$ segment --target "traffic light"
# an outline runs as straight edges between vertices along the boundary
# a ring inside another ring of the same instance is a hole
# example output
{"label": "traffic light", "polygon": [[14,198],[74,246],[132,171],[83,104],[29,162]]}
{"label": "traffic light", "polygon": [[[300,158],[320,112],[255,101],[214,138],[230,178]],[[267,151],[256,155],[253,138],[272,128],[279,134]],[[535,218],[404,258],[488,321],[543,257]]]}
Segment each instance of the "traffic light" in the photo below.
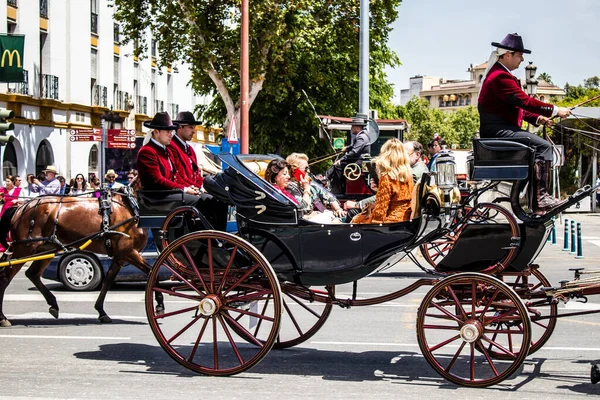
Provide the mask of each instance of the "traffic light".
{"label": "traffic light", "polygon": [[14,124],[6,120],[14,117],[14,111],[3,108],[0,108],[0,146],[3,146],[14,141],[14,136],[7,136],[5,132],[14,130]]}

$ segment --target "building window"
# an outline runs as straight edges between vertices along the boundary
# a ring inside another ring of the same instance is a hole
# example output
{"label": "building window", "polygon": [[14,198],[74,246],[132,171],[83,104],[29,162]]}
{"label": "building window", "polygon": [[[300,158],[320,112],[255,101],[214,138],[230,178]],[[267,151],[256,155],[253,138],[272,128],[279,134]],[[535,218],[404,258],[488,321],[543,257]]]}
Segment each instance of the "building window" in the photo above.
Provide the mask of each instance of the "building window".
{"label": "building window", "polygon": [[35,172],[36,176],[42,172],[49,165],[54,165],[54,157],[52,148],[50,144],[47,140],[43,140],[40,144],[37,151],[36,155]]}
{"label": "building window", "polygon": [[478,78],[479,83],[482,83],[483,78],[483,74],[482,74],[480,75],[479,76],[479,80]]}
{"label": "building window", "polygon": [[3,160],[3,177],[5,178],[10,175],[15,176],[18,174],[18,170],[17,157],[15,147],[13,143],[8,143],[4,149]]}
{"label": "building window", "polygon": [[444,101],[442,96],[441,95],[438,99],[439,106],[440,108],[444,107]]}
{"label": "building window", "polygon": [[114,28],[113,26],[114,34],[114,41],[116,44],[120,44],[120,26],[118,23],[114,23]]}
{"label": "building window", "polygon": [[151,41],[151,55],[152,57],[156,57],[156,48],[157,50],[156,42],[153,38]]}
{"label": "building window", "polygon": [[40,17],[48,19],[48,0],[40,0],[39,4],[40,12]]}
{"label": "building window", "polygon": [[88,161],[88,168],[90,171],[94,171],[97,169],[98,165],[99,153],[97,145],[94,144],[90,150]]}
{"label": "building window", "polygon": [[466,95],[465,98],[465,105],[471,105],[471,97],[470,95]]}

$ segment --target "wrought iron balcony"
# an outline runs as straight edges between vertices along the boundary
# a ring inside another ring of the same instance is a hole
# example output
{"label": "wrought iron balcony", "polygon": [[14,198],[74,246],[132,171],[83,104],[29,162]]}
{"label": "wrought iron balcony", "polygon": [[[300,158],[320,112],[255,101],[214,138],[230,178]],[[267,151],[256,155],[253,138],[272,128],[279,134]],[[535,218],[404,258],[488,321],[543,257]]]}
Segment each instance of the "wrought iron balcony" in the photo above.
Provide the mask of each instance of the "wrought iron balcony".
{"label": "wrought iron balcony", "polygon": [[147,97],[138,95],[137,97],[136,95],[136,112],[139,114],[148,114],[147,111]]}
{"label": "wrought iron balcony", "polygon": [[44,74],[40,74],[40,93],[41,93],[40,97],[46,99],[50,99],[59,100],[59,80],[57,76],[50,75]]}
{"label": "wrought iron balcony", "polygon": [[116,105],[115,109],[118,110],[125,110],[129,111],[131,109],[130,104],[130,96],[128,92],[117,90],[115,94],[114,104]]}
{"label": "wrought iron balcony", "polygon": [[116,43],[120,43],[120,26],[118,23],[114,23],[113,28],[114,42]]}
{"label": "wrought iron balcony", "polygon": [[98,34],[98,14],[92,12],[91,15],[91,32],[95,34]]}
{"label": "wrought iron balcony", "polygon": [[107,86],[95,85],[93,89],[93,94],[92,105],[99,106],[108,107],[107,102]]}
{"label": "wrought iron balcony", "polygon": [[8,0],[7,3],[8,6],[11,6],[17,8],[18,6],[18,0]]}
{"label": "wrought iron balcony", "polygon": [[168,111],[172,117],[172,118],[176,118],[176,117],[179,112],[179,105],[176,103],[169,103],[167,109],[168,107]]}
{"label": "wrought iron balcony", "polygon": [[28,75],[28,71],[27,70],[23,70],[23,80],[22,82],[14,83],[8,83],[8,93],[15,93],[24,95],[28,95],[29,93]]}
{"label": "wrought iron balcony", "polygon": [[48,18],[48,0],[40,0],[39,6],[40,8],[40,17],[47,18]]}
{"label": "wrought iron balcony", "polygon": [[164,101],[160,100],[155,100],[154,105],[154,113],[156,113],[164,111]]}

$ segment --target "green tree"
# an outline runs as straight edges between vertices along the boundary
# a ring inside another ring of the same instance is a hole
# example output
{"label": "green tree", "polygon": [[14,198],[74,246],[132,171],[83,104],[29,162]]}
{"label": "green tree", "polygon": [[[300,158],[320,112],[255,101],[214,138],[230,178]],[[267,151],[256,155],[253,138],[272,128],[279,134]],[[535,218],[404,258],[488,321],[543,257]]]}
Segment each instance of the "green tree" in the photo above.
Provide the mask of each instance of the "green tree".
{"label": "green tree", "polygon": [[539,75],[537,79],[540,80],[542,80],[550,84],[553,84],[552,79],[552,77],[548,74],[544,72]]}
{"label": "green tree", "polygon": [[[300,90],[305,89],[319,112],[325,114],[351,115],[357,108],[358,90],[359,2],[355,0],[299,0],[284,2],[273,0],[252,1],[250,19],[250,95],[252,140],[250,144],[253,151],[283,151],[288,146],[297,151],[306,146],[312,151],[321,146],[316,140],[318,125]],[[113,0],[115,7],[115,18],[122,22],[125,42],[133,41],[137,44],[136,55],[147,54],[148,34],[158,41],[157,67],[172,66],[182,59],[190,64],[193,76],[191,85],[199,95],[219,95],[208,107],[201,109],[205,122],[222,124],[227,128],[234,114],[239,124],[240,101],[239,96],[240,0]],[[371,104],[390,112],[394,110],[389,103],[392,92],[383,72],[386,65],[393,65],[398,62],[397,56],[387,47],[390,25],[397,17],[397,8],[402,0],[372,0],[371,5],[371,87],[374,93]]]}
{"label": "green tree", "polygon": [[479,130],[479,115],[477,109],[472,106],[468,106],[468,107],[460,109],[452,113],[448,117],[448,122],[454,134],[455,143],[461,148],[470,148],[472,145],[472,139]]}
{"label": "green tree", "polygon": [[600,78],[597,76],[595,76],[584,80],[584,87],[588,89],[598,89],[600,86]]}

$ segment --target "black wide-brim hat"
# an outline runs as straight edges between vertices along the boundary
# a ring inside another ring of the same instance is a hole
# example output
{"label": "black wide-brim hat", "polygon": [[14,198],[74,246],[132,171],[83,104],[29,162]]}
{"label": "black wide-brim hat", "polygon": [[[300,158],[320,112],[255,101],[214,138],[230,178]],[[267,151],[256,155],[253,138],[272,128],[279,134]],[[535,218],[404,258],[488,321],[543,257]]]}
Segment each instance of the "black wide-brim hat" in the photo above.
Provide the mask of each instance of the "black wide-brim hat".
{"label": "black wide-brim hat", "polygon": [[525,49],[523,43],[521,36],[516,33],[512,34],[508,34],[500,43],[492,42],[492,46],[518,52],[521,52],[527,54],[531,54],[531,50]]}
{"label": "black wide-brim hat", "polygon": [[187,111],[183,111],[178,113],[176,119],[172,121],[180,125],[201,125],[203,121],[196,120],[192,112]]}
{"label": "black wide-brim hat", "polygon": [[177,124],[172,122],[171,118],[167,112],[160,112],[155,114],[154,118],[150,121],[146,121],[142,124],[147,128],[161,130],[176,130],[180,126]]}

